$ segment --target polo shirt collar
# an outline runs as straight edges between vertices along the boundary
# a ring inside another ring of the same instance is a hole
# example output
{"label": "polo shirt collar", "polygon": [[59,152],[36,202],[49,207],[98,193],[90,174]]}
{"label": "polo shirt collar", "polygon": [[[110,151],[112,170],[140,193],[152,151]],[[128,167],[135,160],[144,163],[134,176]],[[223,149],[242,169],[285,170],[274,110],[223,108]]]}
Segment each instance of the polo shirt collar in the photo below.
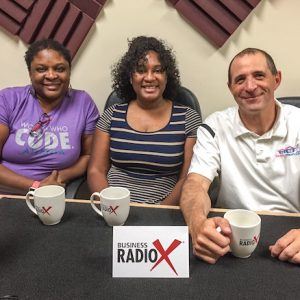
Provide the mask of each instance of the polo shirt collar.
{"label": "polo shirt collar", "polygon": [[[281,103],[276,99],[275,98],[276,105],[278,109],[277,116],[275,123],[271,129],[262,136],[260,136],[265,138],[278,137],[282,137],[286,136],[287,132],[287,126],[286,121],[284,115],[282,111],[283,107]],[[236,107],[233,123],[233,133],[236,138],[247,134],[256,135],[256,134],[248,130],[244,125],[241,119],[239,114],[238,107]],[[259,137],[259,135],[256,136]]]}

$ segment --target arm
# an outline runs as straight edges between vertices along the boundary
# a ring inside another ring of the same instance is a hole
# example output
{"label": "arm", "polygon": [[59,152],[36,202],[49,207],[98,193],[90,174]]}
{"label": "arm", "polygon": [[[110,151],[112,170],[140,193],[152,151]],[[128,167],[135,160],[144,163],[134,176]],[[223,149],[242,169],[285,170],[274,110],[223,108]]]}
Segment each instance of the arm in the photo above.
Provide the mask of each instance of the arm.
{"label": "arm", "polygon": [[[34,181],[34,180],[18,174],[7,168],[1,164],[0,165],[0,184],[20,191],[20,193],[22,192],[26,193],[28,190],[32,185]],[[9,129],[6,125],[0,124],[0,154],[1,154],[0,158],[2,159],[2,150],[5,143],[9,135]],[[44,185],[49,184],[57,179],[57,175],[58,174],[54,173],[48,177],[41,182],[41,185]]]}
{"label": "arm", "polygon": [[[208,191],[211,181],[205,177],[191,172],[188,176],[183,186],[180,202],[181,208],[192,238],[194,254],[209,263],[214,264],[218,259],[229,251],[230,235],[231,231],[228,223],[225,219],[218,217],[207,219],[208,214],[211,206],[211,202],[208,195]],[[221,234],[216,230],[217,226],[221,228]]]}
{"label": "arm", "polygon": [[184,160],[183,165],[180,172],[178,180],[172,191],[161,203],[161,204],[168,205],[178,205],[179,203],[180,193],[190,165],[193,152],[193,147],[196,141],[196,138],[187,138],[185,143],[184,150]]}
{"label": "arm", "polygon": [[273,257],[277,257],[279,260],[284,261],[288,261],[292,263],[300,264],[300,229],[292,229],[286,234],[284,236],[277,240],[275,244],[270,246],[269,248]]}
{"label": "arm", "polygon": [[61,170],[58,171],[58,183],[62,184],[66,184],[67,183],[71,180],[80,176],[84,175],[87,169],[88,164],[90,157],[90,151],[92,144],[93,139],[93,135],[91,134],[87,134],[82,136],[81,154],[79,158],[76,163],[72,166],[68,168]]}
{"label": "arm", "polygon": [[94,139],[92,150],[91,158],[89,163],[88,172],[88,184],[90,189],[92,193],[94,192],[98,192],[107,187],[108,187],[107,174],[109,170],[110,166],[110,137],[109,133],[104,132],[96,128]]}

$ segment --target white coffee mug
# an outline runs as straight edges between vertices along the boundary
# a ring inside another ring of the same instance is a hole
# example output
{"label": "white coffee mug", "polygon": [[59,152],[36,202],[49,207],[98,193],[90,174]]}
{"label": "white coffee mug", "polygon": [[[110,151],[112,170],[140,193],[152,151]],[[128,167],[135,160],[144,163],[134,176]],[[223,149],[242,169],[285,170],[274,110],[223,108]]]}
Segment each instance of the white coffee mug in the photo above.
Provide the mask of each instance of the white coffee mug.
{"label": "white coffee mug", "polygon": [[254,212],[249,210],[239,209],[229,210],[224,214],[224,218],[227,219],[231,227],[232,235],[230,244],[230,248],[233,255],[240,258],[246,258],[250,256],[255,249],[258,243],[260,237],[261,223],[261,218]]}
{"label": "white coffee mug", "polygon": [[[40,187],[33,191],[29,191],[26,195],[26,202],[31,211],[39,217],[43,224],[48,225],[54,225],[60,222],[65,210],[65,190],[63,187],[56,185],[50,185],[46,186]],[[34,207],[30,200],[30,196],[32,196],[34,201]]]}
{"label": "white coffee mug", "polygon": [[[110,187],[103,189],[100,193],[96,192],[91,195],[90,199],[92,208],[94,209],[96,213],[103,217],[108,225],[113,226],[123,225],[127,219],[129,214],[130,206],[130,192],[127,188],[119,187]],[[100,200],[100,211],[97,207],[94,202],[94,201],[97,196]]]}

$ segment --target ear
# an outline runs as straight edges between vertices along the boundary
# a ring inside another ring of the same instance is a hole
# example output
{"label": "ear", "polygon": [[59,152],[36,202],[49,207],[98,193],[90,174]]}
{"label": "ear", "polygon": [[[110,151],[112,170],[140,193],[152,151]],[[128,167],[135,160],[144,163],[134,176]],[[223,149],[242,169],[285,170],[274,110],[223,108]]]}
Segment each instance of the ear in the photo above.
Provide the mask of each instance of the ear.
{"label": "ear", "polygon": [[227,81],[227,85],[231,93],[232,93],[232,83],[228,82]]}
{"label": "ear", "polygon": [[33,74],[32,76],[32,71],[30,70],[29,69],[28,74],[31,82],[32,82],[32,78]]}
{"label": "ear", "polygon": [[282,75],[281,71],[278,71],[276,75],[274,76],[275,78],[275,86],[274,90],[276,90],[280,84],[281,83]]}

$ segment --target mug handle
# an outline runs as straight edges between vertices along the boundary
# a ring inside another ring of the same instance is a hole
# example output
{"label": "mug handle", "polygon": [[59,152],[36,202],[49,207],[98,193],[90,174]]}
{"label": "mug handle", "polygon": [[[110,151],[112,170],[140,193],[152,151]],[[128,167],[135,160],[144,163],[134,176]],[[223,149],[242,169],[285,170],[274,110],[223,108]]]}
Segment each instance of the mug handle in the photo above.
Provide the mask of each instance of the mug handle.
{"label": "mug handle", "polygon": [[36,210],[33,206],[30,200],[30,196],[34,197],[32,196],[34,196],[34,191],[29,191],[26,195],[26,202],[28,206],[33,213],[37,215],[37,211]]}
{"label": "mug handle", "polygon": [[92,208],[93,208],[96,213],[103,217],[103,215],[100,209],[98,209],[94,202],[96,196],[97,197],[100,199],[100,193],[96,192],[95,192],[91,195],[90,199]]}

